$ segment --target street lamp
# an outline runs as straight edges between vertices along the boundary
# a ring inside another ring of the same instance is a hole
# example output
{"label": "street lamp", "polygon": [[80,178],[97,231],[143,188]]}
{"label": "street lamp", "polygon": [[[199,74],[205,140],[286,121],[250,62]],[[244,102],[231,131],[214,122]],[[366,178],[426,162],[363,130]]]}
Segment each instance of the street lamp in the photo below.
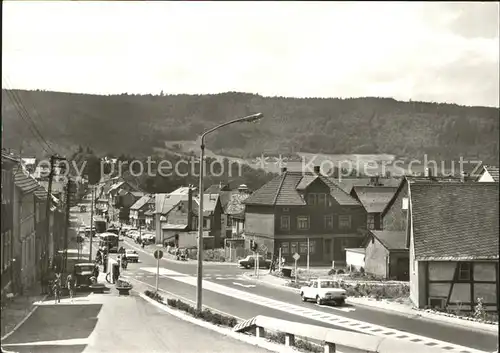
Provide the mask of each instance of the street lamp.
{"label": "street lamp", "polygon": [[199,188],[199,201],[198,224],[198,244],[197,267],[197,289],[196,304],[197,310],[202,310],[202,278],[203,256],[203,222],[204,218],[203,205],[204,188],[203,184],[204,166],[204,160],[205,138],[207,135],[221,128],[235,123],[248,122],[255,122],[263,118],[263,113],[257,113],[251,115],[236,119],[219,125],[204,132],[201,136],[200,149],[200,165]]}

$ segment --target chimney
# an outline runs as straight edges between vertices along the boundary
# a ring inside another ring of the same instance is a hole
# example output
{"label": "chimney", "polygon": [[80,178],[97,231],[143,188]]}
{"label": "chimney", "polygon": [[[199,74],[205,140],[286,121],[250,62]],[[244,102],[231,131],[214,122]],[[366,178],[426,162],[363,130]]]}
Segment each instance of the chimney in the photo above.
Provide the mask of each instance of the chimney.
{"label": "chimney", "polygon": [[321,174],[320,166],[314,166],[314,173],[317,174]]}
{"label": "chimney", "polygon": [[281,169],[281,173],[285,173],[287,170],[287,168],[286,167],[282,167]]}
{"label": "chimney", "polygon": [[188,204],[187,217],[187,221],[188,229],[191,230],[192,230],[193,207],[192,206],[193,202],[192,197],[193,199],[193,189],[191,185],[190,184],[188,191]]}

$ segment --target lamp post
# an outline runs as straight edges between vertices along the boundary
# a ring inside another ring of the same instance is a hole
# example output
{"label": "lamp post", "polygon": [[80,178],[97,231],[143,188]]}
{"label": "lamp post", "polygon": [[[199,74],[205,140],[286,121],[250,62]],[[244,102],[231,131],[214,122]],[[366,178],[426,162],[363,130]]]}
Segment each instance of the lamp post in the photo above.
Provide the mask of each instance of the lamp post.
{"label": "lamp post", "polygon": [[204,189],[203,185],[204,167],[204,160],[205,138],[207,135],[223,127],[233,124],[243,122],[255,122],[263,118],[263,114],[260,113],[255,114],[236,119],[219,125],[206,131],[201,135],[200,148],[200,165],[199,188],[199,201],[198,224],[198,243],[197,266],[197,285],[196,306],[197,310],[202,310],[202,286],[203,252],[203,219],[204,221],[203,212],[203,205]]}

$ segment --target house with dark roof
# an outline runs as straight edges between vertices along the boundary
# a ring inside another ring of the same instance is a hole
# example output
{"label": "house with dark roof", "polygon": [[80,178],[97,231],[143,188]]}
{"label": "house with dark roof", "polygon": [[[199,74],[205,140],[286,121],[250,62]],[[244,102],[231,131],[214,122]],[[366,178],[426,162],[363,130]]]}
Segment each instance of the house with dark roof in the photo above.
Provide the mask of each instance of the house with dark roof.
{"label": "house with dark roof", "polygon": [[499,271],[498,267],[499,251],[498,183],[458,182],[454,180],[430,180],[405,178],[395,195],[383,212],[384,230],[403,231],[409,252],[410,299],[416,307],[436,307],[452,309],[473,310],[478,298],[482,298],[486,310],[497,310],[499,295]]}
{"label": "house with dark roof", "polygon": [[499,167],[495,166],[482,165],[480,169],[477,174],[477,179],[475,179],[479,182],[496,182],[498,183],[500,179],[499,174]]}
{"label": "house with dark roof", "polygon": [[366,178],[354,178],[350,177],[334,178],[335,182],[346,192],[350,194],[353,188],[356,187],[376,186],[377,187],[398,187],[401,181],[401,178],[391,178],[376,176]]}
{"label": "house with dark roof", "polygon": [[363,206],[355,199],[337,185],[333,179],[321,174],[320,169],[317,165],[313,173],[307,172],[291,172],[283,168],[281,174],[273,179],[256,191],[244,201],[245,205],[245,237],[247,241],[254,240],[265,252],[277,255],[280,249],[282,255],[289,263],[294,261],[292,257],[296,252],[301,256],[298,263],[305,263],[309,252],[310,264],[345,263],[345,248],[360,247],[365,235],[367,214]]}
{"label": "house with dark roof", "polygon": [[361,203],[367,212],[367,228],[374,230],[381,230],[381,214],[384,209],[395,193],[398,187],[378,186],[354,186],[349,194]]}
{"label": "house with dark roof", "polygon": [[12,292],[13,285],[14,272],[13,250],[18,240],[14,238],[14,191],[15,187],[13,175],[13,170],[19,166],[19,161],[2,149],[2,172],[1,195],[2,199],[1,210],[1,248],[0,259],[1,289],[2,299],[4,294]]}

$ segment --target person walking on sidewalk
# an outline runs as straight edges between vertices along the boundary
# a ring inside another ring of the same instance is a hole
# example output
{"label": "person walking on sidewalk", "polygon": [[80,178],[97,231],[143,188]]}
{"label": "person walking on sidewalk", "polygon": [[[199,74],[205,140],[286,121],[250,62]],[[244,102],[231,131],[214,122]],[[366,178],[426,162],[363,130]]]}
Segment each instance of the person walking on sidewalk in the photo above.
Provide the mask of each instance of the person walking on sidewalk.
{"label": "person walking on sidewalk", "polygon": [[75,281],[72,274],[70,273],[67,277],[66,282],[67,288],[69,292],[69,295],[71,303],[73,303],[73,299],[75,286]]}
{"label": "person walking on sidewalk", "polygon": [[59,273],[55,273],[55,277],[52,288],[53,290],[55,300],[55,304],[60,303],[60,299],[61,281],[61,274]]}

